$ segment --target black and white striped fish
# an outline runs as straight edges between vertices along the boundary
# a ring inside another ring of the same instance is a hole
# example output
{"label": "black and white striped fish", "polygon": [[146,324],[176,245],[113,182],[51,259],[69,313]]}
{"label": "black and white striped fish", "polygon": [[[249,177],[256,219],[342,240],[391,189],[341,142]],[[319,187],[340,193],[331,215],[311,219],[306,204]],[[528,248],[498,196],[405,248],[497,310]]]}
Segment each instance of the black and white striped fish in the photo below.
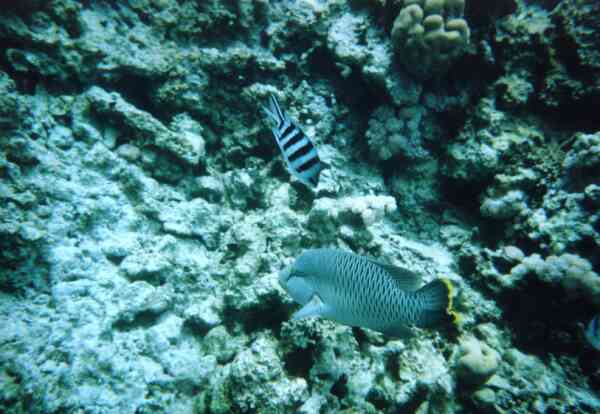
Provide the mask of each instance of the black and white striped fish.
{"label": "black and white striped fish", "polygon": [[315,146],[302,130],[290,119],[280,107],[275,97],[270,95],[270,108],[263,107],[263,109],[268,116],[278,124],[272,128],[272,132],[279,147],[290,172],[300,181],[311,188],[315,188],[318,184],[319,176],[321,172],[325,167],[324,163],[320,160]]}

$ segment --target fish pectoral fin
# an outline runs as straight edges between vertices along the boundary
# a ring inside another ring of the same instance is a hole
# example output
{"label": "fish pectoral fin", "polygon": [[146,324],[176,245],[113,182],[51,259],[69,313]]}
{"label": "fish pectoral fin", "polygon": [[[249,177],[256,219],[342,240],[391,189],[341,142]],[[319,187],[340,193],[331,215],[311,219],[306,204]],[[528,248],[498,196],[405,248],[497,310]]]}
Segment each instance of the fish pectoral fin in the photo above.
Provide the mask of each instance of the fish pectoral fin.
{"label": "fish pectoral fin", "polygon": [[414,332],[409,326],[402,324],[397,324],[388,326],[378,330],[388,336],[403,339],[407,339],[414,336]]}
{"label": "fish pectoral fin", "polygon": [[304,306],[292,315],[292,320],[297,320],[309,317],[316,316],[322,316],[326,307],[317,294],[312,296],[311,300],[304,305]]}

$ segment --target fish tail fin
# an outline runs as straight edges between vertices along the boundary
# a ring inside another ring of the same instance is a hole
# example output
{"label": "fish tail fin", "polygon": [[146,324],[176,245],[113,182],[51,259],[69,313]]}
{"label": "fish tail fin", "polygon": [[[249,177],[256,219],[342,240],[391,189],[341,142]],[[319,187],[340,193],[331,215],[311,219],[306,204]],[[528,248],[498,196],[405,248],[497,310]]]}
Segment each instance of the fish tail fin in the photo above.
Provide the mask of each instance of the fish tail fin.
{"label": "fish tail fin", "polygon": [[453,287],[450,281],[444,278],[440,278],[431,282],[420,289],[415,293],[420,299],[423,306],[421,311],[417,318],[416,325],[420,327],[432,327],[449,321],[455,325],[460,321],[460,316],[453,308]]}
{"label": "fish tail fin", "polygon": [[277,100],[274,95],[269,95],[269,107],[263,106],[262,109],[266,113],[268,117],[275,121],[279,125],[285,121],[285,115],[281,109]]}

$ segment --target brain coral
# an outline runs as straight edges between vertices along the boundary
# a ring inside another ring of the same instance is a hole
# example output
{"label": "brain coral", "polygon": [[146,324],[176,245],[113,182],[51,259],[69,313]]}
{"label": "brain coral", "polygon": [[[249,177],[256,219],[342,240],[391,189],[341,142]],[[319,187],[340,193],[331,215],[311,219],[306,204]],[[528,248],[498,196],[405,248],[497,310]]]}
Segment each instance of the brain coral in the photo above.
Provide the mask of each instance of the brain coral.
{"label": "brain coral", "polygon": [[394,22],[392,30],[392,41],[399,57],[406,68],[415,75],[424,79],[444,73],[449,67],[453,60],[462,53],[469,41],[470,31],[466,21],[462,17],[464,12],[465,0],[404,0],[400,11]]}

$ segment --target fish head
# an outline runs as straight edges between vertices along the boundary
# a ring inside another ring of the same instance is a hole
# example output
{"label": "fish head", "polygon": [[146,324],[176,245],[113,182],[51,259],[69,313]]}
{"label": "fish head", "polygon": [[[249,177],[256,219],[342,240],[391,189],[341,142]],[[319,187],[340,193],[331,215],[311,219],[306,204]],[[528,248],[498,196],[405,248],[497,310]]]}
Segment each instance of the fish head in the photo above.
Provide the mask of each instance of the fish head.
{"label": "fish head", "polygon": [[303,305],[309,301],[315,293],[315,290],[309,278],[306,277],[302,272],[298,271],[295,263],[281,270],[279,274],[279,282],[283,289],[285,289],[292,298],[297,302]]}

